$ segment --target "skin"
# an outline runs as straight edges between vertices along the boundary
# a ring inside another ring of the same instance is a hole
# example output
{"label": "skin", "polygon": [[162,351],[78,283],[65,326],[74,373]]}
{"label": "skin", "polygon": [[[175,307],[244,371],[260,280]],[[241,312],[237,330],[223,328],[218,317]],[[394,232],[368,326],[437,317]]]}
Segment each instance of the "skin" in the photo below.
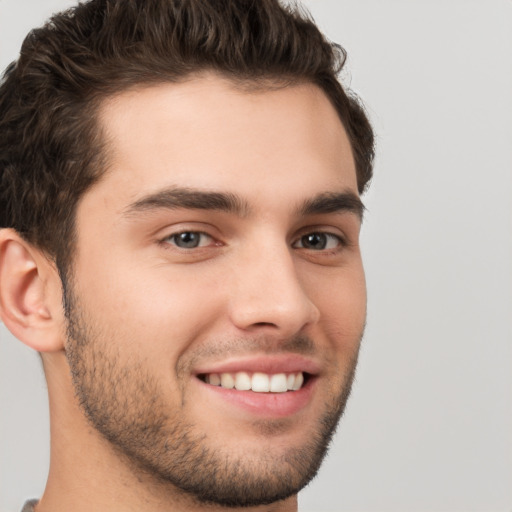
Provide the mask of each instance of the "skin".
{"label": "skin", "polygon": [[[238,466],[241,476],[277,485],[288,478],[298,489],[273,504],[243,510],[288,511],[297,510],[296,492],[303,484],[305,470],[290,462],[305,446],[310,448],[326,417],[335,423],[348,395],[366,316],[366,290],[359,246],[360,216],[354,208],[338,204],[335,211],[303,211],[305,202],[335,194],[358,198],[355,168],[349,142],[335,110],[318,87],[306,84],[274,90],[245,92],[216,75],[204,75],[180,84],[165,84],[126,92],[104,102],[100,122],[109,143],[111,164],[105,176],[84,195],[77,209],[77,244],[66,299],[71,326],[57,306],[55,269],[47,270],[46,288],[52,290],[50,311],[60,344],[43,354],[50,398],[52,449],[49,481],[36,511],[134,510],[175,511],[224,510],[218,505],[202,503],[161,476],[183,452],[159,450],[166,435],[178,433],[193,440],[229,468]],[[315,367],[312,390],[298,409],[284,416],[244,407],[210,391],[196,373],[230,363],[241,368],[248,361],[277,362],[299,356]],[[238,209],[166,207],[153,199],[178,190],[236,195]],[[147,444],[127,454],[130,436],[118,426],[162,426]],[[176,233],[201,233],[198,248],[179,248]],[[311,233],[326,233],[327,247],[304,245]],[[107,438],[116,428],[120,443]]]}

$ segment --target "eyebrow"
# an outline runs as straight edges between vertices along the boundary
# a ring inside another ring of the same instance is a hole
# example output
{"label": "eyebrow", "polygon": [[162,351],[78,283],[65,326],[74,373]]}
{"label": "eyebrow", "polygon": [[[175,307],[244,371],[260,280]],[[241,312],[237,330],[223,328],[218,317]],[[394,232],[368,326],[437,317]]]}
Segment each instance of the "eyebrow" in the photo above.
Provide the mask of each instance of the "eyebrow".
{"label": "eyebrow", "polygon": [[[245,217],[251,212],[248,203],[235,194],[227,192],[215,192],[186,188],[177,188],[173,187],[145,196],[128,206],[124,211],[124,215],[129,217],[141,213],[164,209],[191,209],[217,211],[232,213],[240,217]],[[365,207],[358,195],[351,191],[345,191],[340,193],[322,193],[304,201],[299,207],[297,211],[299,215],[304,216],[319,214],[340,213],[346,212],[353,213],[362,220]]]}
{"label": "eyebrow", "polygon": [[299,209],[299,213],[304,216],[319,214],[340,213],[346,212],[355,214],[362,221],[366,208],[358,195],[351,191],[345,191],[340,193],[323,193],[316,196],[303,202]]}
{"label": "eyebrow", "polygon": [[144,197],[129,205],[124,212],[127,216],[148,211],[162,209],[192,209],[216,211],[220,211],[228,213],[233,213],[240,217],[246,216],[249,211],[249,207],[247,203],[234,194],[230,193],[204,191],[186,188],[170,188]]}

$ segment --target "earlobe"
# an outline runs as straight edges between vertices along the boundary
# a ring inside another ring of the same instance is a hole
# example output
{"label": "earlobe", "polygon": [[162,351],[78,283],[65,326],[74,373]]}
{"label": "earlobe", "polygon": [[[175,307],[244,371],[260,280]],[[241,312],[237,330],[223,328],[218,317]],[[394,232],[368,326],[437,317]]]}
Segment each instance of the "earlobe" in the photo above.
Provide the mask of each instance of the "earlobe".
{"label": "earlobe", "polygon": [[34,247],[18,235],[13,229],[1,229],[0,234],[0,317],[8,329],[20,340],[35,350],[42,352],[53,352],[63,349],[62,323],[63,315],[60,297],[56,296],[60,294],[60,279],[54,266],[40,250]]}

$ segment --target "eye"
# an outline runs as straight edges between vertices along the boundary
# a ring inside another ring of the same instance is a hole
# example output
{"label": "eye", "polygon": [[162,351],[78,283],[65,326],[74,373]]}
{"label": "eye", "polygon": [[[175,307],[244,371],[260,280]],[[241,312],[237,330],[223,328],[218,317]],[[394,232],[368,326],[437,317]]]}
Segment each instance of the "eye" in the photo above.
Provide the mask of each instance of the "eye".
{"label": "eye", "polygon": [[320,232],[315,232],[313,233],[309,233],[299,238],[293,245],[293,247],[317,251],[336,249],[344,244],[341,238],[333,234]]}
{"label": "eye", "polygon": [[209,245],[212,241],[212,237],[205,233],[193,231],[186,231],[178,233],[169,236],[164,239],[164,242],[172,244],[179,248],[184,249],[192,249]]}

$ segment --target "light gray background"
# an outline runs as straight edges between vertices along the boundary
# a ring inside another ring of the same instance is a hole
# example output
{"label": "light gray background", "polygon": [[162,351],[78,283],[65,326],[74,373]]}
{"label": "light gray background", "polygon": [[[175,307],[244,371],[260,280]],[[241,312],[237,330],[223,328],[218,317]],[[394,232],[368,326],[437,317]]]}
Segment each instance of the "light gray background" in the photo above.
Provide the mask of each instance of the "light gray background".
{"label": "light gray background", "polygon": [[[365,99],[379,139],[375,181],[365,200],[369,209],[362,234],[369,293],[368,327],[354,391],[332,450],[318,478],[301,494],[300,509],[305,512],[363,511],[368,512],[512,512],[512,32],[512,1],[506,0],[308,0],[307,5],[330,38],[342,44],[350,53],[344,79]],[[25,498],[42,494],[48,462],[48,419],[45,386],[38,358],[0,326],[0,511],[16,512]],[[72,4],[70,0],[0,0],[0,68],[16,57],[24,34],[52,12]]]}

